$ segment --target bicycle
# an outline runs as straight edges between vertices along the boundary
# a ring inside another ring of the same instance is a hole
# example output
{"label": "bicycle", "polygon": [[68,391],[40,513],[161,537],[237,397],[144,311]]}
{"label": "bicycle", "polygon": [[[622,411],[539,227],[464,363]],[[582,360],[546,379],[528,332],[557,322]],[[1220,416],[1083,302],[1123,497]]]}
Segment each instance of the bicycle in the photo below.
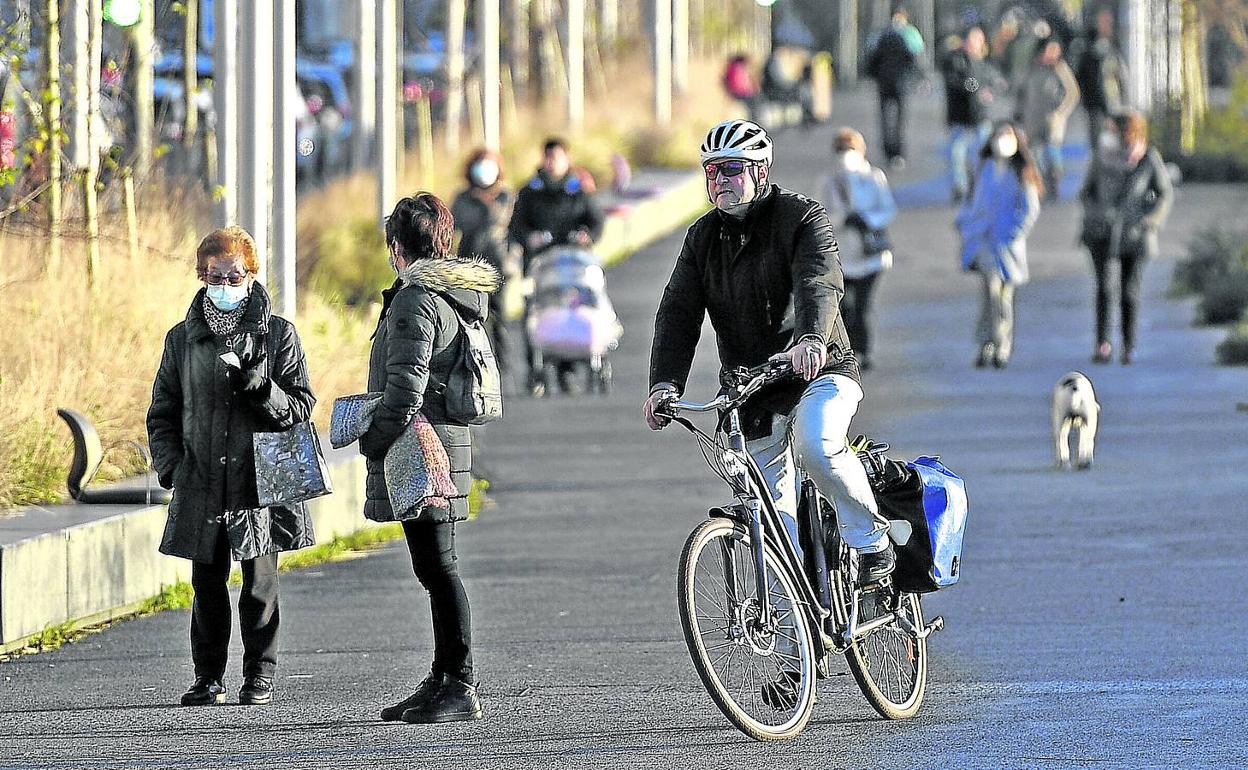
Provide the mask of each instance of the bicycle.
{"label": "bicycle", "polygon": [[[769,496],[761,471],[746,450],[739,409],[756,392],[794,374],[787,362],[772,362],[753,369],[738,368],[723,374],[724,392],[704,405],[670,398],[655,411],[692,432],[709,467],[729,485],[737,502],[711,509],[709,518],[692,531],[681,554],[677,578],[678,600],[684,637],[697,673],[717,706],[739,730],[758,740],[789,739],[799,734],[810,719],[816,699],[816,679],[828,677],[833,654],[844,654],[857,684],[876,711],[887,719],[906,719],[918,712],[926,689],[928,636],[944,626],[940,616],[925,625],[919,595],[898,591],[889,578],[869,586],[858,586],[855,556],[839,536],[833,506],[803,473],[797,518],[799,543],[795,543]],[[708,435],[681,413],[718,412],[717,429]],[[868,443],[854,449],[867,460],[888,450],[887,445]],[[903,545],[909,533],[904,522],[890,522],[890,537]]]}

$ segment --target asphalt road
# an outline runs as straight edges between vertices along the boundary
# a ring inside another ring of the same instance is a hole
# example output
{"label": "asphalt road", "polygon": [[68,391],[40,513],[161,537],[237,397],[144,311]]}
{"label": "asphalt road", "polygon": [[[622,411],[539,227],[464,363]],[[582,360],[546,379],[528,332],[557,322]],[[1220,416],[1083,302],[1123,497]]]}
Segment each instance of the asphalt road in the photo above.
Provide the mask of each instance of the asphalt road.
{"label": "asphalt road", "polygon": [[[688,767],[1248,767],[1241,709],[1248,698],[1247,617],[1242,607],[1248,546],[1243,524],[1248,415],[1235,412],[1236,400],[1248,400],[1248,375],[1211,365],[1218,332],[1189,328],[1191,306],[1164,299],[1168,260],[1148,269],[1138,363],[1091,368],[1091,282],[1083,255],[1074,250],[1075,208],[1047,205],[1031,245],[1035,280],[1019,292],[1017,355],[1004,372],[971,369],[977,282],[957,272],[949,207],[908,210],[895,230],[898,266],[882,280],[876,363],[856,428],[891,442],[901,456],[935,452],[966,478],[972,506],[960,585],[925,599],[926,612],[945,616],[948,629],[932,639],[930,681],[924,710],[907,723],[882,722],[864,701],[844,668],[821,685],[814,718],[803,736],[782,744],[756,744],[731,728],[700,687],[681,638],[674,591],[675,564],[684,537],[726,491],[702,464],[691,439],[674,430],[652,435],[640,420],[653,311],[681,237],[675,234],[610,273],[610,291],[627,329],[611,396],[511,401],[506,421],[488,430],[483,457],[493,477],[495,506],[460,530],[461,565],[473,605],[475,644],[487,719],[477,724],[423,727],[379,723],[376,710],[406,693],[423,676],[430,653],[428,606],[399,545],[369,556],[284,576],[282,648],[276,704],[266,708],[181,709],[171,705],[191,678],[185,611],[124,623],[53,653],[0,663],[0,768],[262,767],[266,768],[555,767],[683,768]],[[1049,389],[1073,367],[1090,372],[1103,408],[1096,467],[1085,474],[1052,471],[1048,419]],[[1173,255],[1195,227],[1248,212],[1248,190],[1186,186],[1163,243]],[[832,133],[785,134],[774,178],[812,194]],[[924,180],[935,172],[936,113],[931,103],[916,111],[914,163],[893,182]],[[708,329],[690,395],[709,394],[716,367]],[[838,120],[873,127],[867,101],[839,100]],[[240,684],[236,656],[227,686]]]}

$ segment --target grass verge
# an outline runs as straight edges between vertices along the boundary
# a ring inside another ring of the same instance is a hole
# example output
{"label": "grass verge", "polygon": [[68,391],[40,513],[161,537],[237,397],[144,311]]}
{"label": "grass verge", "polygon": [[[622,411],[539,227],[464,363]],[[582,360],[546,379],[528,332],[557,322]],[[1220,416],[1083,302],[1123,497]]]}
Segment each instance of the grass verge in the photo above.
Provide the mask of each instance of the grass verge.
{"label": "grass verge", "polygon": [[[183,580],[163,587],[160,593],[146,600],[134,611],[101,623],[83,625],[73,620],[46,628],[26,641],[23,647],[6,654],[0,654],[0,662],[21,656],[53,651],[85,636],[103,631],[120,622],[148,616],[168,610],[190,609],[194,596],[193,586]],[[337,535],[329,541],[303,550],[283,554],[279,560],[279,571],[286,572],[308,568],[351,557],[362,552],[374,550],[403,537],[402,524],[393,522],[365,529],[346,535]],[[494,504],[487,494],[490,484],[486,479],[474,479],[469,496],[469,520],[477,519],[483,509],[492,508]],[[229,584],[233,586],[241,585],[241,571],[235,569],[230,575]]]}

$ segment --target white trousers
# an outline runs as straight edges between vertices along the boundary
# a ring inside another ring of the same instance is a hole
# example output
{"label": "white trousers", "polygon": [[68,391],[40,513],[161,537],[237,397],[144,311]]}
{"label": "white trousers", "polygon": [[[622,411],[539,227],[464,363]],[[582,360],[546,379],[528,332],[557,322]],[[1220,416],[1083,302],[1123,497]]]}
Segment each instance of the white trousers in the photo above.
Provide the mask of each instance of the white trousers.
{"label": "white trousers", "polygon": [[849,450],[846,435],[863,395],[860,385],[845,375],[833,374],[820,377],[810,383],[797,405],[788,416],[778,415],[774,418],[772,435],[746,443],[747,450],[761,469],[774,503],[800,552],[796,519],[799,492],[797,468],[804,470],[822,494],[835,503],[841,536],[848,545],[862,553],[879,552],[887,547],[887,522],[880,516],[865,470],[856,454]]}

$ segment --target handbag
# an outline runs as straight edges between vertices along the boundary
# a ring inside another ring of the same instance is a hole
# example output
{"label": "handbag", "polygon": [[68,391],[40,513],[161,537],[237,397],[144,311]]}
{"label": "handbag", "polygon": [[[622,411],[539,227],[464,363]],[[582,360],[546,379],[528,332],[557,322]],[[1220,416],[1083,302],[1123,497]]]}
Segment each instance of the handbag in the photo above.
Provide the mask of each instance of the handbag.
{"label": "handbag", "polygon": [[279,432],[257,432],[253,434],[253,447],[259,508],[283,504],[288,506],[330,494],[332,490],[332,483],[314,424],[309,421],[297,423],[287,430]]}
{"label": "handbag", "polygon": [[382,393],[365,393],[339,397],[334,401],[331,419],[330,436],[331,446],[338,450],[356,441],[368,430],[378,405],[382,398]]}

